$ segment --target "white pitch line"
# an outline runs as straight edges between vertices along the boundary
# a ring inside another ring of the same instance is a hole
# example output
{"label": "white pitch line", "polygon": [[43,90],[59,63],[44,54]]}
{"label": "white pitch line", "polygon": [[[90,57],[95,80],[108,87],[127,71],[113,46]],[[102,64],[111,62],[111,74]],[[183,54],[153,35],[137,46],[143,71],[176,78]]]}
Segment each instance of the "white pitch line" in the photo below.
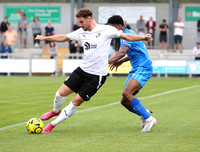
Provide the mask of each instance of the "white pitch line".
{"label": "white pitch line", "polygon": [[4,130],[18,126],[20,126],[26,124],[26,122],[23,122],[19,123],[8,126],[0,128],[0,131]]}
{"label": "white pitch line", "polygon": [[51,104],[46,104],[32,103],[25,103],[21,102],[23,103],[15,102],[10,102],[4,101],[0,101],[0,103],[13,104],[26,105],[53,105]]}
{"label": "white pitch line", "polygon": [[[139,99],[147,99],[155,97],[164,95],[177,92],[186,90],[194,88],[199,87],[200,85],[192,85],[194,86],[186,87],[184,88],[171,90],[164,92],[152,95],[146,97],[142,97]],[[113,103],[112,103],[96,107],[94,107],[89,109],[85,109],[75,112],[78,113],[79,113],[93,110],[102,108],[111,106],[117,104],[119,104],[119,102],[115,102]],[[0,128],[0,131],[4,130],[18,126],[25,124],[27,122],[22,122],[20,123],[19,123],[7,126]]]}
{"label": "white pitch line", "polygon": [[171,90],[164,92],[153,95],[151,95],[146,97],[142,97],[139,99],[146,99],[155,97],[164,95],[177,92],[186,90],[194,88],[199,87],[200,85],[194,85],[192,86],[183,88],[172,90]]}

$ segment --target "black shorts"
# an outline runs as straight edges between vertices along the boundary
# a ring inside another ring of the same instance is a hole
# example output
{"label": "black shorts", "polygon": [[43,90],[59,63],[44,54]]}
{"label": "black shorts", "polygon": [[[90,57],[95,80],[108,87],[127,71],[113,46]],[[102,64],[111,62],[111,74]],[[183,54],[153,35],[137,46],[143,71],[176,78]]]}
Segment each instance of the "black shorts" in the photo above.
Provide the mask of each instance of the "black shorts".
{"label": "black shorts", "polygon": [[46,41],[45,39],[45,44],[47,44],[51,42],[52,41]]}
{"label": "black shorts", "polygon": [[162,41],[167,42],[167,36],[165,35],[160,35],[160,42],[164,42]]}
{"label": "black shorts", "polygon": [[174,42],[175,44],[179,43],[180,45],[182,42],[182,36],[178,35],[175,35],[174,38]]}
{"label": "black shorts", "polygon": [[83,100],[84,99],[86,101],[90,100],[90,99],[97,91],[105,82],[106,80],[106,76],[102,76],[90,74],[85,72],[79,67],[78,68],[74,70],[70,76],[64,81],[64,84],[74,91],[74,92],[79,94]]}

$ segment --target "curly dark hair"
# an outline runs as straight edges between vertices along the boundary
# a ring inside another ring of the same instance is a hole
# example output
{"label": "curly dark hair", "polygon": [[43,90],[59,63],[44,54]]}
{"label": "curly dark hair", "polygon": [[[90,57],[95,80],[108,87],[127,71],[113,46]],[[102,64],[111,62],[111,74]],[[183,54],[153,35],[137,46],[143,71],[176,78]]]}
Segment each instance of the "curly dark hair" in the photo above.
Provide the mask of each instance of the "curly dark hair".
{"label": "curly dark hair", "polygon": [[92,17],[92,15],[93,15],[91,10],[87,8],[83,8],[81,9],[77,12],[76,17],[79,18],[81,17],[86,18],[90,16]]}
{"label": "curly dark hair", "polygon": [[107,25],[108,24],[122,24],[120,25],[124,26],[124,22],[121,16],[119,15],[115,15],[111,17],[108,19]]}

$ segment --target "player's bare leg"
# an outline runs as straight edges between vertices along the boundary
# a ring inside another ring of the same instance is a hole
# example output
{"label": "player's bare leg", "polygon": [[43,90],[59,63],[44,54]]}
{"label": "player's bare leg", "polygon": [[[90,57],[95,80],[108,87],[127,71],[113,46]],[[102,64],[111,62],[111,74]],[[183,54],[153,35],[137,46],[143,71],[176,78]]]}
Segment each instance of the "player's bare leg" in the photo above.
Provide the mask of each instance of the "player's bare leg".
{"label": "player's bare leg", "polygon": [[138,92],[138,90],[142,88],[142,87],[138,81],[132,78],[130,78],[128,82],[124,88],[123,93],[123,97],[129,101],[130,103],[135,97],[135,96]]}
{"label": "player's bare leg", "polygon": [[123,93],[123,97],[121,101],[124,106],[130,111],[137,114],[138,115],[142,117],[143,117],[144,121],[144,125],[143,123],[144,128],[143,128],[142,132],[149,132],[152,127],[156,124],[156,119],[151,116],[150,114],[144,107],[141,103],[139,99],[135,97],[135,94],[137,94],[138,90],[142,87],[138,81],[134,79],[130,78],[127,84],[124,89]]}
{"label": "player's bare leg", "polygon": [[[130,103],[135,97],[135,96],[138,92],[138,91],[141,87],[141,86],[138,81],[137,81],[134,79],[129,79],[129,81],[124,88],[123,93],[122,99],[121,100],[121,104],[129,110],[129,111],[133,109],[131,107]],[[132,112],[134,111],[130,111]]]}
{"label": "player's bare leg", "polygon": [[52,111],[46,113],[41,116],[41,120],[47,120],[55,116],[58,116],[60,114],[61,110],[60,110],[62,105],[65,103],[66,96],[67,96],[75,91],[72,90],[64,84],[62,84],[62,85],[56,93],[55,95],[54,102],[54,106],[53,110],[50,110]]}

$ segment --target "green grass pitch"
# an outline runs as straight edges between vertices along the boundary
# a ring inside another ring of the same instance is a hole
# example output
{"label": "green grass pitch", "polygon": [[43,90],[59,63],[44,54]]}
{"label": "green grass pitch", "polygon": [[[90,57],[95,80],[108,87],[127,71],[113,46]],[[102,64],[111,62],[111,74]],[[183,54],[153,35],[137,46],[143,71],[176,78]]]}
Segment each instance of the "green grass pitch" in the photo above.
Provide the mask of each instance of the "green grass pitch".
{"label": "green grass pitch", "polygon": [[[31,77],[19,76],[4,77],[0,77],[0,151],[5,152],[200,152],[200,78],[151,78],[137,96],[146,108],[153,110],[153,115],[159,123],[152,129],[151,133],[141,133],[140,122],[139,117],[129,112],[119,103],[126,77],[108,78],[105,84],[91,100],[82,104],[74,115],[57,126],[54,129],[50,134],[30,134],[26,131],[25,124],[31,117],[39,118],[44,113],[52,109],[54,96],[57,90],[65,79],[64,77]],[[66,98],[65,106],[70,102],[74,95],[73,94]],[[45,126],[55,118],[44,122]]]}

